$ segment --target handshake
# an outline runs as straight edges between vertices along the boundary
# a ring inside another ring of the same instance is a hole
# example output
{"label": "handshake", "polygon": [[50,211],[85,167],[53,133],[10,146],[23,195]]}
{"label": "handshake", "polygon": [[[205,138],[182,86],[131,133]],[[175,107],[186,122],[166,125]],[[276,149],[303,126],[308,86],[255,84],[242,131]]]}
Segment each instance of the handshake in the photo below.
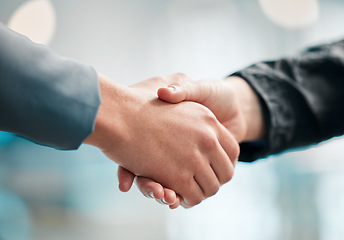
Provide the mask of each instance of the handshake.
{"label": "handshake", "polygon": [[129,87],[121,86],[99,75],[99,79],[102,102],[97,115],[94,132],[84,141],[101,149],[104,154],[119,165],[118,171],[119,187],[124,193],[130,189],[136,176],[136,183],[139,189],[146,197],[153,198],[173,209],[181,206],[188,208],[198,204],[218,191],[220,186],[230,181],[234,173],[234,168],[239,156],[239,143],[246,141],[258,140],[263,138],[265,133],[261,107],[257,96],[245,80],[235,76],[230,77],[223,81],[193,81],[183,74],[177,74],[167,77],[160,77],[152,78]]}

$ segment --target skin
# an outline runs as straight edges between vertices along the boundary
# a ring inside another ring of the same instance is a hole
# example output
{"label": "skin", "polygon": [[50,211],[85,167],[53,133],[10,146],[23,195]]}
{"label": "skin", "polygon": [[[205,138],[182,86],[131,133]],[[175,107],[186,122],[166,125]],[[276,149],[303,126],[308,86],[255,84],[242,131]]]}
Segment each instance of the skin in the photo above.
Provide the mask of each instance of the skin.
{"label": "skin", "polygon": [[[145,178],[138,180],[138,185],[144,188],[147,179],[156,181],[167,188],[163,192],[166,201],[171,202],[179,196],[183,198],[183,203],[186,207],[198,204],[204,199],[215,194],[221,185],[227,182],[233,177],[234,163],[239,153],[239,147],[237,141],[217,119],[213,113],[207,108],[194,102],[185,101],[179,104],[170,104],[158,99],[156,95],[156,85],[163,86],[172,79],[166,78],[153,78],[130,87],[121,86],[101,76],[99,80],[102,101],[97,115],[94,132],[86,139],[85,143],[95,146],[102,150],[105,155],[127,170],[118,172],[120,178],[125,177],[127,173]],[[159,198],[159,190],[153,188],[152,196]],[[126,182],[120,188],[125,191],[129,186]],[[150,192],[145,193],[148,197]]]}
{"label": "skin", "polygon": [[[249,141],[263,139],[265,135],[265,130],[261,107],[257,96],[250,86],[242,79],[238,77],[230,77],[224,81],[212,81],[194,82],[184,74],[174,75],[168,87],[163,87],[158,90],[158,95],[160,99],[170,103],[180,103],[184,101],[191,101],[199,103],[210,109],[227,130],[233,134],[237,142]],[[137,186],[144,196],[151,198],[155,198],[158,202],[167,205],[172,209],[177,208],[180,204],[184,207],[191,207],[185,203],[183,197],[163,185],[148,178],[141,177],[137,177],[136,182]],[[125,192],[129,190],[136,176],[129,171],[120,167],[118,170],[119,186],[120,190]]]}

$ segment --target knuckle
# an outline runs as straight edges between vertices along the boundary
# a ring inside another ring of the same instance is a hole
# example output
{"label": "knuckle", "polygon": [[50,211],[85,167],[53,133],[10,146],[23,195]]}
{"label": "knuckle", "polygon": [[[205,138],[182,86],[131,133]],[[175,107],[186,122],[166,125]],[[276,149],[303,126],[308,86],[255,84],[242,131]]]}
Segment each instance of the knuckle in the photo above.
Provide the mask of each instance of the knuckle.
{"label": "knuckle", "polygon": [[180,73],[176,73],[173,75],[177,78],[181,79],[185,79],[189,78],[186,74],[182,73],[178,72]]}
{"label": "knuckle", "polygon": [[201,196],[195,196],[195,197],[188,201],[189,206],[194,206],[199,204],[203,201],[203,197]]}
{"label": "knuckle", "polygon": [[238,158],[240,154],[240,147],[238,143],[234,146],[236,146],[236,158]]}
{"label": "knuckle", "polygon": [[238,143],[235,144],[234,144],[232,153],[233,155],[232,157],[231,155],[231,160],[233,163],[234,165],[239,157],[240,153],[240,147]]}
{"label": "knuckle", "polygon": [[153,79],[157,81],[165,80],[165,77],[161,76],[156,76],[151,79]]}
{"label": "knuckle", "polygon": [[234,173],[234,169],[232,167],[228,167],[228,170],[226,172],[223,176],[222,178],[221,176],[220,183],[223,184],[224,184],[230,181],[233,177]]}
{"label": "knuckle", "polygon": [[215,126],[219,124],[218,120],[217,119],[213,113],[214,112],[212,112],[208,109],[204,109],[207,111],[204,114],[204,118],[207,123],[211,126]]}
{"label": "knuckle", "polygon": [[191,78],[187,75],[183,73],[177,73],[173,75],[174,81],[175,79],[175,84],[183,84],[189,82],[187,81],[191,81]]}
{"label": "knuckle", "polygon": [[204,129],[200,130],[197,136],[198,140],[197,140],[199,143],[201,147],[201,149],[208,150],[217,150],[219,147],[220,142],[216,131],[215,131],[213,127],[205,127]]}
{"label": "knuckle", "polygon": [[206,197],[210,197],[214,195],[219,191],[220,187],[220,183],[214,183],[212,187],[210,188],[208,193],[207,193]]}
{"label": "knuckle", "polygon": [[162,83],[167,84],[168,82],[168,81],[167,77],[161,76],[156,76],[152,78],[152,80],[158,83]]}
{"label": "knuckle", "polygon": [[203,137],[203,143],[202,141],[203,147],[204,149],[209,150],[216,149],[218,145],[218,141],[216,137],[211,135],[212,134],[209,134]]}

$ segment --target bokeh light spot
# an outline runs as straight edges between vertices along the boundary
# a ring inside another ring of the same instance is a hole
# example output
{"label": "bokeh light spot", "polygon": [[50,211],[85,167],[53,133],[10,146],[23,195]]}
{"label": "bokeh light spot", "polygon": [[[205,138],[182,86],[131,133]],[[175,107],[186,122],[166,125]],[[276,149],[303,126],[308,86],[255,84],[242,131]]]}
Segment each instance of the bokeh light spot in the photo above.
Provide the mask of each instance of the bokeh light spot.
{"label": "bokeh light spot", "polygon": [[52,4],[49,0],[32,0],[25,3],[18,8],[13,14],[10,19],[8,23],[8,27],[30,38],[34,42],[47,45],[53,37],[55,31],[56,23],[56,18],[54,8]]}
{"label": "bokeh light spot", "polygon": [[259,0],[259,3],[264,13],[271,21],[280,26],[285,28],[292,29],[302,28],[307,26],[311,24],[317,20],[319,15],[319,5],[317,0]]}

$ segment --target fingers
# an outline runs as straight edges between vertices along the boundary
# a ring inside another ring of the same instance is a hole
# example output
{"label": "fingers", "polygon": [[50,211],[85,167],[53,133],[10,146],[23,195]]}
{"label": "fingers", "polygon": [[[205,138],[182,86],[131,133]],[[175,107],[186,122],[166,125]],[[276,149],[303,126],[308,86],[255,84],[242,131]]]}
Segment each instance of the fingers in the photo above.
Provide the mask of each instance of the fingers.
{"label": "fingers", "polygon": [[[161,204],[165,205],[169,205],[170,209],[175,209],[179,207],[181,202],[182,202],[182,198],[176,194],[172,189],[165,188],[160,184],[148,178],[142,177],[136,177],[136,181],[137,186],[143,195],[148,198],[153,198],[157,200]],[[118,170],[119,189],[123,192],[129,191],[132,185],[135,178],[135,175],[131,173],[131,172],[120,166],[119,165]]]}
{"label": "fingers", "polygon": [[[206,155],[209,151],[213,151],[212,157],[210,160],[210,165],[211,171],[207,172],[203,171],[203,175],[198,174],[195,179],[202,190],[205,198],[212,196],[219,190],[220,185],[230,181],[234,173],[234,166],[237,160],[239,153],[239,147],[233,136],[218,122],[218,141],[215,149],[212,141],[210,144],[210,148],[205,149],[206,152],[202,152]],[[206,106],[210,105],[214,108],[219,106],[212,101],[210,96],[217,95],[218,89],[216,84],[210,84],[210,82],[196,82],[192,81],[182,74],[177,74],[169,77],[176,82],[158,90],[158,97],[162,100],[172,103],[178,103],[184,101],[190,101],[197,102]],[[193,206],[195,202],[190,202],[187,196],[183,195],[185,200],[180,203],[185,207],[189,207]]]}
{"label": "fingers", "polygon": [[[189,208],[194,206],[198,204],[205,199],[210,197],[216,194],[219,190],[220,186],[230,181],[233,176],[234,171],[234,167],[232,162],[230,158],[218,140],[213,144],[209,144],[208,146],[204,147],[204,151],[208,152],[212,151],[210,157],[209,162],[202,164],[198,167],[197,173],[194,178],[197,185],[202,189],[203,193],[203,199],[201,198],[195,193],[191,196],[182,194],[183,198],[180,204],[185,208]],[[232,136],[231,141],[226,141],[222,143],[227,149],[231,149],[234,151],[239,151],[234,147],[232,145],[236,146],[236,142]],[[235,156],[230,152],[230,156]]]}
{"label": "fingers", "polygon": [[176,193],[172,190],[167,188],[164,188],[164,198],[162,199],[163,203],[164,203],[168,205],[172,205],[176,202],[177,198],[177,197]]}
{"label": "fingers", "polygon": [[134,174],[124,168],[120,166],[118,166],[118,170],[117,172],[119,184],[119,187],[120,191],[125,192],[129,191],[133,183],[135,176]]}
{"label": "fingers", "polygon": [[191,89],[186,86],[191,82],[192,82],[186,75],[182,74],[175,74],[168,77],[170,80],[170,84],[166,87],[159,88],[157,93],[159,98],[164,101],[171,103],[178,103],[186,100],[188,96],[188,91],[187,93],[186,89]]}
{"label": "fingers", "polygon": [[[186,184],[185,189],[183,189],[187,191],[182,191],[180,195],[183,197],[183,201],[185,204],[185,205],[190,207],[193,206],[197,205],[202,202],[205,198],[205,196],[200,184],[196,181],[196,178],[193,179],[195,180],[188,182],[190,183]],[[201,176],[197,179],[201,179],[202,177],[202,175],[198,174]],[[207,188],[205,186],[201,186],[205,189]]]}
{"label": "fingers", "polygon": [[148,198],[163,199],[165,194],[164,189],[161,184],[158,183],[148,178],[144,177],[137,177],[136,180],[136,184],[141,193]]}
{"label": "fingers", "polygon": [[164,101],[171,103],[178,103],[184,101],[192,101],[200,103],[203,103],[211,93],[213,89],[213,85],[210,85],[209,82],[199,82],[191,81],[189,78],[182,74],[175,74],[170,77],[173,83],[165,87],[160,88],[157,93],[159,98]]}
{"label": "fingers", "polygon": [[205,172],[200,176],[200,175],[195,176],[195,179],[198,184],[199,185],[200,185],[203,191],[204,197],[205,198],[211,197],[217,193],[220,187],[220,183],[217,176],[214,171],[214,169],[212,169],[210,165],[208,166],[209,170]]}
{"label": "fingers", "polygon": [[234,174],[234,168],[239,156],[240,149],[238,144],[233,135],[228,132],[226,128],[219,124],[220,130],[218,136],[219,144],[218,149],[216,152],[217,159],[215,156],[211,161],[211,166],[217,176],[220,185],[224,184],[231,180]]}
{"label": "fingers", "polygon": [[177,197],[176,193],[172,190],[167,188],[164,188],[164,197],[161,199],[156,199],[157,202],[163,205],[173,205],[176,201]]}
{"label": "fingers", "polygon": [[182,200],[181,197],[176,194],[173,190],[166,188],[150,179],[143,177],[137,177],[136,179],[136,183],[138,187],[142,194],[148,198],[155,198],[160,204],[167,205],[172,209],[178,208]]}
{"label": "fingers", "polygon": [[184,101],[186,97],[186,95],[184,91],[177,91],[176,86],[172,85],[171,85],[168,87],[159,88],[157,94],[159,98],[160,99],[167,102],[172,103],[178,103]]}
{"label": "fingers", "polygon": [[170,209],[174,209],[178,208],[181,204],[182,200],[182,196],[181,198],[178,194],[176,197],[176,199],[175,203],[169,206]]}
{"label": "fingers", "polygon": [[221,124],[219,124],[220,129],[219,136],[219,141],[223,149],[226,153],[230,159],[234,167],[236,164],[237,163],[240,152],[240,148],[238,143],[233,135]]}
{"label": "fingers", "polygon": [[[217,155],[217,158],[214,157],[211,162],[210,165],[216,175],[218,182],[218,186],[217,190],[218,190],[220,186],[230,181],[233,176],[234,170],[234,168],[233,164],[225,151],[222,147],[219,147]],[[216,185],[214,185],[213,188],[214,193],[213,196],[216,192],[215,191]]]}

